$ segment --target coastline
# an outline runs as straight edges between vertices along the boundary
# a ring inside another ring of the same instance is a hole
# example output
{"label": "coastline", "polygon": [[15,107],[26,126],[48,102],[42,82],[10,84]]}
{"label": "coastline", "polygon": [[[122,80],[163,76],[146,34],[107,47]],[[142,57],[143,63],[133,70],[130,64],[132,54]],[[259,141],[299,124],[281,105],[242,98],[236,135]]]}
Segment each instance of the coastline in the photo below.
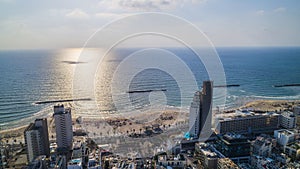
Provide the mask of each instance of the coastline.
{"label": "coastline", "polygon": [[[181,112],[179,108],[171,108],[169,109],[165,109],[160,112],[157,110],[148,111],[144,114],[140,114],[131,116],[123,116],[125,115],[118,116],[114,115],[110,117],[103,119],[91,118],[87,118],[83,117],[83,122],[80,126],[87,125],[84,127],[87,131],[92,130],[88,132],[98,131],[99,127],[99,123],[105,123],[106,126],[109,125],[108,130],[112,131],[117,129],[119,133],[123,134],[127,131],[132,131],[134,128],[138,130],[148,125],[149,126],[156,124],[165,125],[163,126],[173,125],[179,122],[182,124],[187,122],[188,118],[188,112]],[[300,106],[300,100],[254,100],[249,102],[239,107],[234,109],[248,109],[256,111],[271,111],[275,112],[290,109],[296,105]],[[23,140],[23,133],[27,125],[23,125],[15,128],[0,130],[0,140],[9,140],[9,143],[15,140]],[[230,110],[225,110],[222,112],[226,113],[235,110],[231,108]],[[161,116],[167,117],[167,120],[161,120]],[[75,113],[73,120],[77,118]],[[49,129],[52,126],[48,124]],[[177,118],[182,114],[181,118]],[[124,121],[127,125],[123,125]],[[50,116],[50,121],[53,120]],[[149,122],[149,118],[152,119]],[[92,125],[94,122],[94,126]],[[118,124],[122,123],[122,125]],[[106,133],[105,132],[100,133]]]}
{"label": "coastline", "polygon": [[248,108],[259,111],[271,111],[275,112],[282,111],[287,109],[291,109],[294,106],[300,106],[300,100],[253,100],[255,101],[251,101],[240,107],[241,109]]}
{"label": "coastline", "polygon": [[0,131],[0,141],[5,142],[3,143],[8,143],[13,144],[13,142],[16,143],[24,142],[23,134],[25,130],[27,127],[27,125],[22,125],[24,126],[21,126],[9,129],[1,130]]}

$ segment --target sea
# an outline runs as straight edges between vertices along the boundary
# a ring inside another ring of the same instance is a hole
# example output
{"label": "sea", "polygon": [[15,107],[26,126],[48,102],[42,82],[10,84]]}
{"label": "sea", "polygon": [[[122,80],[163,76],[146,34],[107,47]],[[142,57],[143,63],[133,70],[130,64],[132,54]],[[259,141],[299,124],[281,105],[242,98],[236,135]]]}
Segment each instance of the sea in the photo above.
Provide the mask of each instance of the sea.
{"label": "sea", "polygon": [[[73,48],[54,50],[0,50],[0,130],[26,125],[38,118],[48,117],[52,115],[54,105],[63,104],[75,108],[71,110],[78,116],[89,117],[102,117],[112,115],[119,115],[125,112],[137,111],[141,112],[158,107],[179,107],[187,111],[196,90],[201,90],[203,80],[210,80],[217,81],[217,79],[211,79],[206,66],[191,49],[183,48],[165,48],[161,50],[146,50],[139,48],[121,48],[112,50],[107,53],[101,49],[89,48],[85,49],[85,56],[82,56],[82,49]],[[300,47],[220,47],[215,49],[222,66],[220,74],[224,76],[226,81],[221,85],[235,84],[240,86],[224,88],[220,87],[214,89],[214,108],[221,108],[228,109],[236,107],[253,100],[263,99],[286,100],[300,100],[300,86],[280,87],[274,87],[274,85],[291,84],[300,84]],[[93,63],[89,58],[100,57],[104,58],[97,63]],[[97,66],[96,71],[89,71],[89,63]],[[79,100],[71,102],[63,102],[60,100],[69,100],[78,98]],[[62,102],[51,102],[38,104],[36,102],[51,101],[60,101]],[[217,69],[221,65],[214,65]],[[80,101],[81,98],[89,100]],[[85,59],[79,61],[80,57]]]}

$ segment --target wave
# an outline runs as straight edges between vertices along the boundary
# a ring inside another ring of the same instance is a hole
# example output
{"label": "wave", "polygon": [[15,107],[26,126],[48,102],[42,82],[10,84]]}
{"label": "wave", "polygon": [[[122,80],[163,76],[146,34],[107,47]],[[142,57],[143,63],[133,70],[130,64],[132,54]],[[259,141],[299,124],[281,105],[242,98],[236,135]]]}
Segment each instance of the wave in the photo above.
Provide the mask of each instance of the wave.
{"label": "wave", "polygon": [[299,95],[289,96],[264,96],[256,95],[246,96],[249,97],[258,98],[276,100],[299,100],[300,98],[300,93]]}
{"label": "wave", "polygon": [[[35,120],[35,119],[40,118],[47,118],[51,116],[52,112],[53,105],[49,106],[48,106],[37,112],[29,116],[29,113],[23,114],[19,114],[21,115],[17,116],[18,118],[11,119],[14,121],[8,122],[0,123],[0,126],[4,126],[0,128],[2,129],[1,130],[9,129],[23,126],[28,124]],[[8,120],[8,118],[5,119]],[[20,118],[21,117],[23,118]]]}
{"label": "wave", "polygon": [[0,122],[0,126],[5,126],[9,124],[10,123],[3,123],[1,124]]}

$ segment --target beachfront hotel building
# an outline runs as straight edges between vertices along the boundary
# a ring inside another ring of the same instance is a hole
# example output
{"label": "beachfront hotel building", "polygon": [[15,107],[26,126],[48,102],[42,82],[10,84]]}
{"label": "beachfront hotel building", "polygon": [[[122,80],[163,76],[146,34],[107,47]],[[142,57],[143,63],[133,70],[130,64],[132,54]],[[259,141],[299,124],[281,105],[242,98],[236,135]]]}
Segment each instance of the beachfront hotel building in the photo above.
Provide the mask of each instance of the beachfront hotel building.
{"label": "beachfront hotel building", "polygon": [[279,114],[275,113],[265,113],[261,114],[248,111],[242,111],[236,110],[236,112],[232,113],[227,113],[216,116],[217,122],[216,133],[224,134],[228,132],[247,133],[264,131],[264,132],[268,131],[272,132],[277,129],[279,128]]}
{"label": "beachfront hotel building", "polygon": [[25,143],[27,148],[27,158],[28,162],[32,162],[35,158],[41,155],[46,155],[44,156],[49,157],[50,153],[49,144],[48,127],[47,123],[47,119],[36,119],[34,123],[32,123],[25,129],[24,134]]}
{"label": "beachfront hotel building", "polygon": [[211,115],[212,107],[213,87],[213,82],[211,81],[204,81],[202,91],[196,91],[193,100],[190,107],[189,124],[189,133],[191,137],[198,138],[200,137],[200,133],[204,134],[209,134],[211,130],[212,113]]}
{"label": "beachfront hotel building", "polygon": [[56,136],[57,148],[58,152],[66,152],[70,150],[71,150],[72,146],[73,133],[72,126],[72,122],[71,109],[69,108],[64,108],[64,105],[56,105],[58,106],[54,106],[54,115],[53,115],[55,120]]}

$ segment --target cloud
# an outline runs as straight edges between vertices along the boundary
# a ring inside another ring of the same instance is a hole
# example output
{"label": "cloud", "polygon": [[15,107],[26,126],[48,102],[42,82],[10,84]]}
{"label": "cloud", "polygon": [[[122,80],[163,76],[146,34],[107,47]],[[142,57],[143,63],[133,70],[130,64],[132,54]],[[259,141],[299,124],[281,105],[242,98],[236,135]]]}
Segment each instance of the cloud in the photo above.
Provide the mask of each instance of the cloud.
{"label": "cloud", "polygon": [[180,1],[162,0],[127,0],[123,0],[118,2],[121,7],[123,7],[131,9],[146,10],[160,10],[168,8],[170,9],[175,7],[179,4],[181,4],[181,2]]}
{"label": "cloud", "polygon": [[284,12],[286,11],[286,8],[282,7],[280,7],[273,10],[273,11],[277,13]]}
{"label": "cloud", "polygon": [[179,6],[183,6],[186,3],[192,3],[192,4],[201,2],[205,2],[208,0],[103,0],[99,2],[99,6],[107,6],[111,9],[116,9],[128,11],[158,11],[174,9]]}
{"label": "cloud", "polygon": [[259,10],[255,12],[256,15],[261,16],[265,14],[265,11],[263,10]]}
{"label": "cloud", "polygon": [[96,13],[95,16],[96,18],[103,19],[115,19],[127,16],[130,14],[122,13]]}
{"label": "cloud", "polygon": [[65,16],[69,18],[78,19],[88,19],[89,17],[89,15],[82,10],[77,8],[75,9],[74,9],[66,14]]}

